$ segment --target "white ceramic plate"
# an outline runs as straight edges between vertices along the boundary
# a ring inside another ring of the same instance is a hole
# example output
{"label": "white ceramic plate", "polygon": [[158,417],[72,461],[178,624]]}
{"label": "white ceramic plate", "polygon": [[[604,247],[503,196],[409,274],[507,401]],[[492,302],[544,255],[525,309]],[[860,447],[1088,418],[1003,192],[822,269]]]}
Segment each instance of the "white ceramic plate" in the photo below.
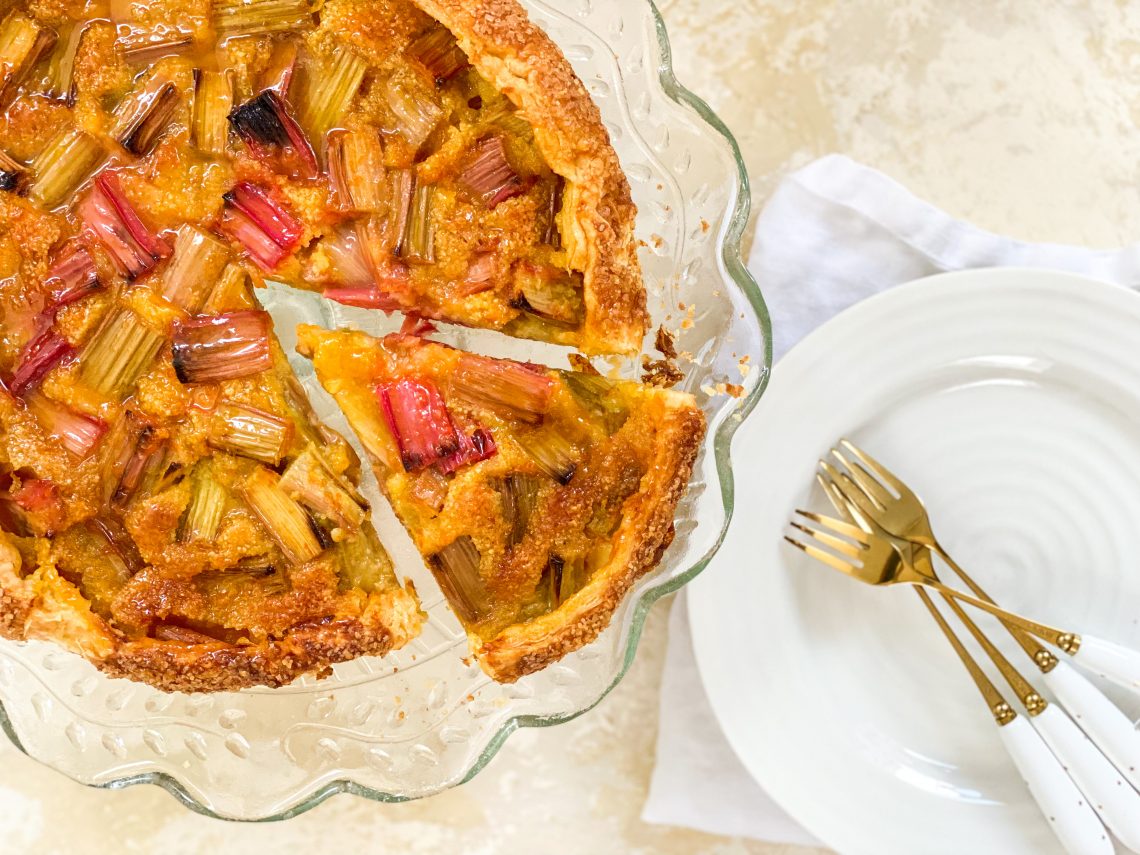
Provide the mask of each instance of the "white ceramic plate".
{"label": "white ceramic plate", "polygon": [[[690,606],[696,655],[710,699],[728,738],[753,776],[801,823],[830,846],[850,855],[1042,855],[1061,851],[1013,767],[979,694],[915,596],[908,588],[874,589],[845,578],[781,542],[787,519],[795,507],[829,507],[812,477],[817,459],[842,435],[863,446],[915,488],[926,503],[947,549],[1004,605],[1051,622],[1140,647],[1140,297],[1128,290],[1071,275],[1027,270],[984,270],[941,275],[902,286],[852,308],[811,334],[778,365],[763,400],[735,438],[737,515],[717,562],[691,588]],[[1030,677],[1036,671],[992,622],[985,624]],[[1140,713],[1136,699],[1108,690],[1134,721]]]}

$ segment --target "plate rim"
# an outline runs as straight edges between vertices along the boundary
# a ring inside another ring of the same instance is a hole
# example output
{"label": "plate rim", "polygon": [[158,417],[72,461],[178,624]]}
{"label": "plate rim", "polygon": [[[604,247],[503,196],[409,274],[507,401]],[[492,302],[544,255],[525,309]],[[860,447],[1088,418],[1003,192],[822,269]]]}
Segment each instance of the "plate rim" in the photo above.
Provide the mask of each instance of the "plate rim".
{"label": "plate rim", "polygon": [[[752,413],[753,417],[737,434],[733,446],[739,459],[747,459],[743,449],[749,442],[762,446],[766,411],[779,407],[781,390],[779,364],[791,359],[797,362],[810,358],[836,331],[861,322],[868,316],[875,316],[883,305],[898,303],[897,309],[928,297],[930,288],[939,289],[943,298],[964,284],[981,289],[1034,289],[1047,280],[1049,289],[1071,290],[1084,289],[1103,302],[1116,303],[1140,317],[1140,292],[1124,285],[1070,271],[1020,265],[983,267],[939,272],[907,281],[875,294],[843,310],[809,332],[787,352],[773,368],[774,382]],[[854,842],[837,834],[843,830],[805,820],[805,806],[784,782],[795,775],[785,768],[779,769],[741,749],[741,735],[727,724],[723,708],[717,701],[727,696],[721,680],[714,676],[719,670],[714,665],[721,660],[711,634],[716,597],[708,584],[690,585],[686,606],[689,610],[691,642],[701,682],[718,727],[748,774],[780,808],[827,847],[841,853]],[[868,850],[866,838],[860,851],[886,852],[872,839]],[[732,525],[719,554],[724,555],[734,532],[741,527]],[[1027,284],[1026,277],[1034,277],[1037,281]]]}

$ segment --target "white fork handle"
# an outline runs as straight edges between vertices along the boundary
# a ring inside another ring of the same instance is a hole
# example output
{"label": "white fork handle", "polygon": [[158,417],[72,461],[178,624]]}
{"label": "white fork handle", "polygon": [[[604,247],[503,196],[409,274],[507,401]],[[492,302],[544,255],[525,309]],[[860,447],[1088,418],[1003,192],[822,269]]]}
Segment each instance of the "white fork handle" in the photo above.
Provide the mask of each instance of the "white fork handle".
{"label": "white fork handle", "polygon": [[1044,675],[1045,683],[1077,724],[1135,788],[1140,789],[1140,735],[1129,718],[1093,684],[1065,662],[1057,662],[1054,668]]}
{"label": "white fork handle", "polygon": [[1087,670],[1134,692],[1140,695],[1140,652],[1122,646],[1111,642],[1082,634],[1079,648],[1072,659]]}
{"label": "white fork handle", "polygon": [[998,729],[1003,742],[1035,800],[1050,823],[1050,827],[1069,855],[1113,855],[1114,847],[1104,826],[1075,784],[1035,730],[1027,723],[1024,717],[1019,716]]}
{"label": "white fork handle", "polygon": [[1106,827],[1129,849],[1140,851],[1140,795],[1074,723],[1059,706],[1052,704],[1030,721],[1077,786],[1094,808]]}

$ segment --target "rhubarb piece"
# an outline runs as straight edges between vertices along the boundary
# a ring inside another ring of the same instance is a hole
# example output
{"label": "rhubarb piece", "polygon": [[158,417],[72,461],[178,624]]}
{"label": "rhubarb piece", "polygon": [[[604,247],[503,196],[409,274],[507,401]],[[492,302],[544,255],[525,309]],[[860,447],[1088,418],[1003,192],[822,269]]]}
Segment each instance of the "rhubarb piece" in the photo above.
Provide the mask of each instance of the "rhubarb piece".
{"label": "rhubarb piece", "polygon": [[502,202],[525,191],[525,185],[521,178],[508,162],[503,137],[497,134],[493,134],[480,139],[475,147],[468,165],[459,176],[459,183],[475,197],[482,200],[487,207],[493,209]]}
{"label": "rhubarb piece", "polygon": [[385,292],[374,286],[324,289],[321,293],[324,297],[344,305],[360,308],[375,309],[391,312],[401,309],[402,305],[392,294]]}
{"label": "rhubarb piece", "polygon": [[265,271],[270,272],[280,263],[299,242],[303,231],[303,224],[263,189],[247,182],[241,182],[225,195],[226,208],[223,215],[222,230],[233,239],[244,246],[254,262]]}
{"label": "rhubarb piece", "polygon": [[284,100],[288,100],[289,92],[296,68],[298,56],[298,48],[297,43],[292,37],[275,42],[268,64],[262,73],[255,91],[273,91]]}
{"label": "rhubarb piece", "polygon": [[360,87],[368,64],[352,51],[340,47],[332,58],[320,60],[306,70],[301,93],[297,103],[298,120],[319,146],[330,131],[336,128],[351,105]]}
{"label": "rhubarb piece", "polygon": [[357,231],[366,257],[371,265],[377,281],[383,281],[392,268],[393,257],[402,251],[416,189],[414,170],[408,169],[389,170],[387,177],[385,211],[361,221]]}
{"label": "rhubarb piece", "polygon": [[233,79],[230,71],[209,71],[195,68],[193,75],[194,85],[191,130],[191,142],[201,152],[218,157],[226,155],[229,124],[229,116],[233,108]]}
{"label": "rhubarb piece", "polygon": [[322,274],[323,280],[334,282],[349,288],[364,288],[376,286],[358,234],[355,230],[343,229],[323,236],[316,247],[328,257],[331,268]]}
{"label": "rhubarb piece", "polygon": [[87,458],[107,430],[107,425],[101,420],[79,413],[37,391],[27,393],[24,399],[29,411],[33,413],[45,433],[58,439],[66,450],[81,460]]}
{"label": "rhubarb piece", "polygon": [[408,218],[405,237],[401,245],[400,254],[405,260],[423,263],[435,263],[434,243],[434,225],[432,221],[432,213],[435,196],[435,187],[431,185],[424,185],[417,182]]}
{"label": "rhubarb piece", "polygon": [[28,182],[28,174],[25,167],[0,150],[0,190],[16,193],[20,193],[25,190]]}
{"label": "rhubarb piece", "polygon": [[269,336],[271,323],[268,313],[258,310],[247,310],[214,315],[195,316],[176,324],[172,345],[174,370],[182,383],[214,383],[253,375],[269,369],[272,365]]}
{"label": "rhubarb piece", "polygon": [[595,374],[590,374],[579,371],[562,371],[560,375],[577,400],[593,415],[605,425],[607,433],[612,435],[623,425],[629,414],[627,408],[614,393],[616,387],[614,382]]}
{"label": "rhubarb piece", "polygon": [[117,486],[112,495],[112,503],[117,507],[125,509],[136,496],[146,496],[155,491],[167,466],[169,448],[168,441],[147,426],[138,436],[138,441],[127,459]]}
{"label": "rhubarb piece", "polygon": [[75,130],[64,130],[37,155],[31,167],[34,177],[29,196],[32,202],[45,208],[53,208],[66,200],[74,191],[80,187],[106,158],[106,152],[98,140],[86,132]]}
{"label": "rhubarb piece", "polygon": [[398,444],[401,460],[406,471],[414,472],[452,455],[459,449],[459,442],[449,412],[436,386],[429,381],[403,379],[399,381],[379,384],[377,391],[388,427]]}
{"label": "rhubarb piece", "polygon": [[516,267],[515,280],[516,294],[514,305],[523,310],[551,323],[569,328],[576,328],[580,326],[585,315],[583,291],[579,274],[566,272],[552,266],[523,261]]}
{"label": "rhubarb piece", "polygon": [[19,11],[12,10],[0,25],[0,110],[8,106],[9,102],[15,98],[19,88],[32,68],[55,44],[56,36],[54,32]]}
{"label": "rhubarb piece", "polygon": [[229,401],[222,401],[216,406],[211,418],[207,441],[214,448],[274,466],[279,465],[293,444],[294,428],[292,421],[250,406]]}
{"label": "rhubarb piece", "polygon": [[586,571],[584,556],[579,555],[566,559],[553,553],[549,559],[547,568],[549,585],[549,596],[552,607],[556,608],[571,597],[584,586],[588,578]]}
{"label": "rhubarb piece", "polygon": [[303,564],[317,557],[323,550],[310,519],[301,506],[281,488],[279,475],[260,465],[244,482],[240,491],[243,498],[290,562],[296,565]]}
{"label": "rhubarb piece", "polygon": [[284,100],[274,90],[265,90],[250,100],[233,109],[228,117],[230,123],[256,156],[262,159],[279,158],[283,167],[299,177],[314,178],[319,172],[313,147],[298,123],[291,114]]}
{"label": "rhubarb piece", "polygon": [[92,24],[89,22],[82,25],[76,24],[71,26],[66,37],[58,41],[49,63],[45,93],[49,97],[73,107],[76,96],[74,74],[76,54],[83,37]]}
{"label": "rhubarb piece", "polygon": [[511,419],[534,425],[540,424],[548,408],[554,382],[550,376],[515,362],[463,354],[450,380],[451,392],[478,406],[483,407],[506,419]]}
{"label": "rhubarb piece", "polygon": [[499,260],[495,252],[487,251],[476,252],[469,263],[462,285],[462,296],[468,296],[494,288],[499,274]]}
{"label": "rhubarb piece", "polygon": [[309,0],[213,0],[213,20],[216,31],[223,37],[271,33],[307,29],[313,25],[313,11]]}
{"label": "rhubarb piece", "polygon": [[38,385],[51,369],[71,359],[75,353],[74,346],[50,325],[46,327],[22,349],[16,369],[8,385],[9,391],[18,396],[22,396],[31,388]]}
{"label": "rhubarb piece", "polygon": [[436,464],[440,471],[446,474],[452,474],[460,468],[491,458],[499,452],[492,434],[486,429],[480,426],[469,436],[461,431],[456,431],[459,446],[456,452]]}
{"label": "rhubarb piece", "polygon": [[517,436],[516,440],[523,449],[542,470],[557,482],[564,485],[569,483],[578,469],[580,452],[558,429],[547,426]]}
{"label": "rhubarb piece", "polygon": [[238,309],[251,308],[257,305],[249,286],[249,273],[241,263],[231,261],[221,273],[202,309],[204,314],[217,314]]}
{"label": "rhubarb piece", "polygon": [[441,511],[445,505],[450,485],[449,479],[435,467],[430,467],[421,471],[411,483],[410,492],[414,498],[436,512]]}
{"label": "rhubarb piece", "polygon": [[30,477],[21,479],[19,484],[11,491],[11,502],[23,512],[21,522],[31,523],[31,528],[41,534],[50,536],[65,524],[67,513],[58,486],[48,479]]}
{"label": "rhubarb piece", "polygon": [[79,243],[73,243],[68,245],[48,271],[45,283],[50,288],[53,309],[68,305],[98,291],[102,288],[93,259],[89,251]]}
{"label": "rhubarb piece", "polygon": [[330,525],[332,540],[339,542],[359,531],[364,522],[367,503],[351,484],[329,466],[315,445],[310,444],[285,470],[280,479],[280,487],[291,498],[307,508],[321,520],[327,520]]}
{"label": "rhubarb piece", "polygon": [[93,235],[100,241],[111,256],[122,275],[133,280],[153,269],[160,259],[168,257],[172,251],[170,245],[145,225],[125,195],[115,171],[100,173],[96,179],[91,192],[78,208],[79,216]]}
{"label": "rhubarb piece", "polygon": [[407,55],[424,66],[434,83],[438,86],[449,80],[470,65],[466,55],[458,46],[455,36],[446,27],[436,26],[415,39],[406,50]]}
{"label": "rhubarb piece", "polygon": [[384,166],[384,152],[378,132],[373,127],[337,132],[329,136],[328,147],[329,174],[338,209],[350,213],[379,213],[387,210],[392,186]]}
{"label": "rhubarb piece", "polygon": [[388,80],[386,92],[388,106],[396,122],[395,129],[413,149],[419,150],[444,118],[444,111],[430,96],[411,85],[396,74]]}
{"label": "rhubarb piece", "polygon": [[538,477],[525,473],[512,473],[504,477],[500,492],[503,516],[508,526],[507,546],[512,546],[521,542],[525,536],[536,504],[540,483]]}
{"label": "rhubarb piece", "polygon": [[102,394],[122,398],[134,385],[138,378],[153,362],[163,344],[163,337],[149,328],[129,309],[119,308],[111,311],[85,346],[79,356],[80,378],[88,387]]}
{"label": "rhubarb piece", "polygon": [[143,68],[148,67],[169,56],[183,55],[191,52],[195,43],[191,36],[177,31],[164,34],[152,33],[134,28],[124,32],[121,27],[118,43],[122,50],[124,58],[129,65],[135,68]]}
{"label": "rhubarb piece", "polygon": [[144,156],[152,151],[161,135],[169,124],[179,101],[178,90],[171,81],[156,75],[124,99],[115,110],[111,135],[128,151],[137,156]]}
{"label": "rhubarb piece", "polygon": [[193,314],[199,310],[229,262],[231,253],[227,247],[210,235],[189,224],[185,224],[178,231],[175,238],[173,258],[163,275],[161,295],[175,305]]}
{"label": "rhubarb piece", "polygon": [[216,537],[226,510],[227,494],[226,488],[213,477],[212,468],[208,460],[204,460],[195,467],[191,480],[190,500],[180,524],[178,538],[181,543],[190,543],[196,541],[211,541]]}
{"label": "rhubarb piece", "polygon": [[491,607],[488,592],[479,571],[480,553],[470,536],[462,535],[429,558],[429,564],[436,580],[452,607],[465,623],[475,623],[489,615]]}
{"label": "rhubarb piece", "polygon": [[562,209],[565,180],[560,176],[556,176],[554,183],[549,186],[547,200],[546,223],[542,242],[556,250],[562,250],[561,234],[558,219]]}

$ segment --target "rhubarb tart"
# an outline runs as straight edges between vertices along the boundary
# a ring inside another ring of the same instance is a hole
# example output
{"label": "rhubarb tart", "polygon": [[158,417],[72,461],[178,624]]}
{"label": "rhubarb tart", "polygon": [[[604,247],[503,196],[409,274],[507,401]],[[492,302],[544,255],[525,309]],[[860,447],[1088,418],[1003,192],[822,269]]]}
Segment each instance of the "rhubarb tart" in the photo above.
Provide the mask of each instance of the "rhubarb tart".
{"label": "rhubarb tart", "polygon": [[593,640],[608,624],[615,607],[634,581],[654,566],[673,535],[674,509],[687,484],[706,424],[691,395],[628,381],[609,380],[591,371],[564,371],[475,355],[404,333],[376,339],[357,332],[301,327],[299,350],[312,358],[321,384],[333,395],[370,456],[380,484],[467,631],[473,653],[489,676],[508,682],[539,669]]}

